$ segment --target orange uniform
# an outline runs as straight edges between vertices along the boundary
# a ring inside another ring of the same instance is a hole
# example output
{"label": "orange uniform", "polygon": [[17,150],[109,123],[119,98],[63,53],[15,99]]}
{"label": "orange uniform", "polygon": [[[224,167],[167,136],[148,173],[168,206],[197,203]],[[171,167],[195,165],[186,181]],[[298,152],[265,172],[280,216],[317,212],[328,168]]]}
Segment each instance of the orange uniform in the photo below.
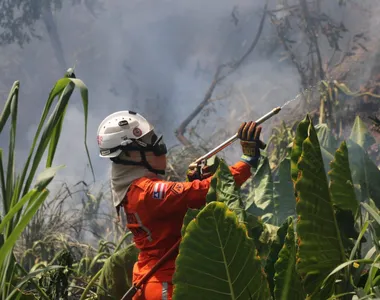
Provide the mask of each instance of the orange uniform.
{"label": "orange uniform", "polygon": [[[181,237],[181,230],[184,216],[189,208],[199,208],[205,205],[205,201],[211,181],[211,177],[203,180],[195,180],[191,182],[174,182],[164,181],[157,178],[142,177],[134,181],[131,185],[126,196],[127,200],[124,205],[124,209],[127,215],[127,227],[133,233],[136,246],[140,251],[138,262],[134,265],[133,274],[133,283],[139,281],[157,262]],[[175,263],[176,255],[173,258],[167,261],[150,279],[134,297],[133,300],[142,299],[151,300],[168,299],[172,299],[172,279],[175,269]],[[240,161],[229,168],[234,177],[236,184],[240,187],[251,175],[251,167],[247,162]]]}

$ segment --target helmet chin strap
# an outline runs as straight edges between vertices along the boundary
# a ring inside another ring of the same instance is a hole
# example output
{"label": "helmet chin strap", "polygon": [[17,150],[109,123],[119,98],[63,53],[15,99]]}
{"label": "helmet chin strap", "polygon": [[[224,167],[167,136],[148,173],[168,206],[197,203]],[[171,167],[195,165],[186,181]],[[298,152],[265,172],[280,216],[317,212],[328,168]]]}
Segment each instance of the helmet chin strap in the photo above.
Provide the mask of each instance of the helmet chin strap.
{"label": "helmet chin strap", "polygon": [[137,162],[133,161],[123,160],[118,157],[110,158],[113,162],[117,164],[128,165],[134,165],[143,166],[149,170],[150,171],[157,174],[165,175],[165,170],[158,170],[153,168],[146,159],[146,156],[144,151],[140,151],[140,153],[142,160],[141,162]]}

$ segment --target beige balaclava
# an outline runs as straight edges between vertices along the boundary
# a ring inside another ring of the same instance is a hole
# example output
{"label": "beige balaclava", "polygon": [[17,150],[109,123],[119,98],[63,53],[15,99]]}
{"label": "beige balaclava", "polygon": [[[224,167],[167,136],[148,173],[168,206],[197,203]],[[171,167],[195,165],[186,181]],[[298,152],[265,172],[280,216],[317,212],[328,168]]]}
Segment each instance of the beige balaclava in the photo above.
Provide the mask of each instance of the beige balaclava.
{"label": "beige balaclava", "polygon": [[[143,166],[139,166],[118,164],[112,162],[111,171],[111,185],[113,201],[115,203],[121,203],[124,199],[131,183],[137,179],[143,177],[153,177],[162,178],[162,176],[154,173],[150,171]],[[147,162],[151,165],[153,169],[158,169],[162,168],[162,157],[157,157],[151,152],[146,152],[146,158]],[[129,161],[140,162],[141,158],[140,153],[136,151],[122,152],[119,157],[120,159]],[[145,139],[150,141],[151,136],[146,136]]]}

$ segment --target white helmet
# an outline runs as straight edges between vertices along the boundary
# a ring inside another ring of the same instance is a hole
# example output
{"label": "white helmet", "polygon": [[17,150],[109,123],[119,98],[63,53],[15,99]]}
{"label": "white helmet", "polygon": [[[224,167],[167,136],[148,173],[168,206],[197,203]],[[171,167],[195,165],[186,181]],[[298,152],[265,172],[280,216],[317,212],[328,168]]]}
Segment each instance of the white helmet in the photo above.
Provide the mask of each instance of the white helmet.
{"label": "white helmet", "polygon": [[154,128],[144,117],[137,113],[132,111],[119,111],[108,116],[103,120],[99,126],[97,134],[97,140],[100,151],[100,157],[111,158],[117,158],[123,150],[148,151],[152,151],[157,155],[166,154],[166,145],[161,142],[162,137],[158,138],[154,133],[154,138],[152,141],[144,141],[144,136],[154,132]]}

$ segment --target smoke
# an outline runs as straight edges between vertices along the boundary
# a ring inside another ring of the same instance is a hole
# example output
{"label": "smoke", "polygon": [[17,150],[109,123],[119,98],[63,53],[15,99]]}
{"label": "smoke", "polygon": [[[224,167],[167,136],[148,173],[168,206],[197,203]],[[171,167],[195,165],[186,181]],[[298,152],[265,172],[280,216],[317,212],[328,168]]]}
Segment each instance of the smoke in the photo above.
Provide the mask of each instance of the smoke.
{"label": "smoke", "polygon": [[[202,100],[211,82],[217,65],[238,59],[248,48],[256,34],[265,1],[240,0],[232,2],[227,0],[209,1],[150,1],[99,1],[94,16],[83,6],[66,3],[61,11],[54,14],[68,67],[75,65],[77,77],[83,80],[89,88],[88,146],[95,169],[97,181],[105,181],[108,177],[109,161],[98,158],[96,132],[99,124],[107,115],[118,110],[135,110],[147,117],[164,136],[170,146],[178,143],[174,135],[174,130]],[[257,117],[295,97],[300,88],[298,73],[290,62],[279,62],[279,50],[269,53],[268,46],[275,42],[271,24],[266,20],[265,29],[257,47],[239,69],[224,81],[215,91],[214,96],[227,95],[225,99],[219,100],[213,105],[217,112],[208,117],[203,133],[208,137],[224,126],[227,132],[235,132],[243,118]],[[34,40],[22,50],[14,45],[3,47],[0,60],[2,69],[0,91],[2,99],[14,80],[21,80],[19,132],[17,154],[21,159],[25,158],[45,101],[53,84],[64,72],[58,63],[43,25],[38,23],[37,30],[42,36],[43,40]],[[55,165],[66,164],[66,169],[60,172],[57,179],[74,183],[85,178],[91,180],[83,144],[84,128],[83,110],[79,93],[75,93],[69,105],[59,148],[56,154]],[[378,34],[377,19],[370,25],[371,34],[377,39]],[[356,16],[354,23],[347,19],[351,30],[360,18]],[[252,114],[245,116],[247,101]],[[365,26],[367,21],[361,21],[359,26]],[[354,17],[358,14],[351,11]]]}

